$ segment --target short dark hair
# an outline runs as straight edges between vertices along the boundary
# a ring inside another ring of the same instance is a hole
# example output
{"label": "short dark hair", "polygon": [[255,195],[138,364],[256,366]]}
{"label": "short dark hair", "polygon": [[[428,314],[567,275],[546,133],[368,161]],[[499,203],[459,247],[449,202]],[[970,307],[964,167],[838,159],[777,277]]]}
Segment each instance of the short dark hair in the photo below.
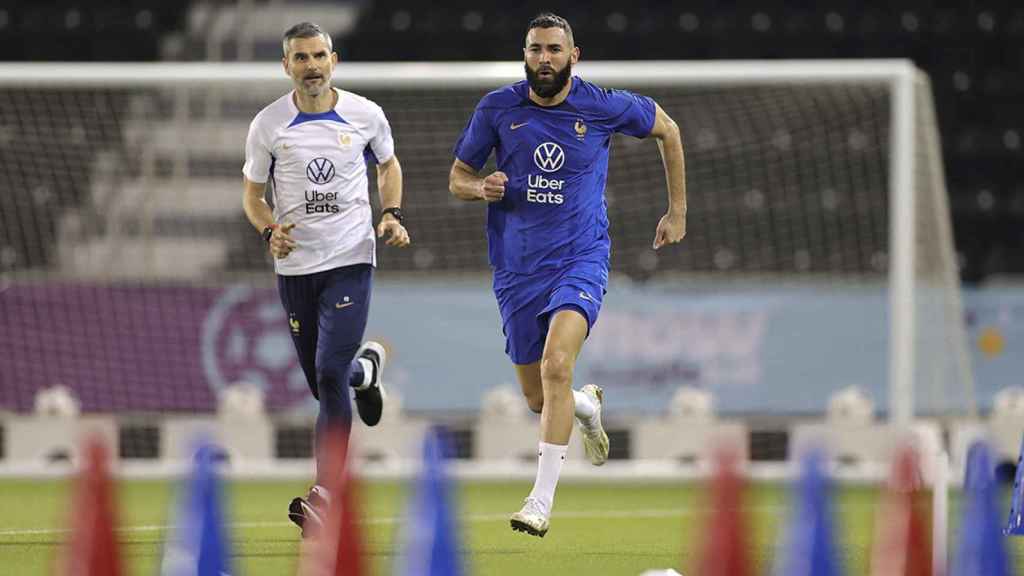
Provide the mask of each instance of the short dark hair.
{"label": "short dark hair", "polygon": [[291,27],[284,33],[283,40],[283,51],[286,56],[288,53],[290,40],[296,38],[312,38],[318,36],[322,36],[328,46],[329,50],[333,51],[333,42],[331,36],[318,25],[311,22],[301,22]]}
{"label": "short dark hair", "polygon": [[572,29],[570,25],[566,19],[553,13],[547,12],[536,15],[530,22],[527,29],[527,34],[531,30],[537,28],[559,28],[563,30],[568,38],[570,45],[574,45],[574,41]]}

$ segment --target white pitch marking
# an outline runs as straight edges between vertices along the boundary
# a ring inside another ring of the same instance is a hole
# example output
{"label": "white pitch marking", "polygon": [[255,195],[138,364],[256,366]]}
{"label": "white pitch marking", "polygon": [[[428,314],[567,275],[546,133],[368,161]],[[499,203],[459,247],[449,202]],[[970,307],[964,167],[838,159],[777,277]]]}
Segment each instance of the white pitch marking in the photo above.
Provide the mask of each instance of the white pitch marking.
{"label": "white pitch marking", "polygon": [[[553,518],[569,520],[574,519],[619,518],[660,518],[693,516],[701,513],[702,509],[689,508],[683,509],[615,510],[556,512],[552,514]],[[274,529],[293,526],[292,522],[252,521],[245,521],[226,524],[229,529]],[[0,530],[0,537],[60,534],[69,533],[70,529],[22,529]],[[117,533],[137,533],[167,531],[173,529],[174,525],[139,525],[116,528]],[[501,521],[507,521],[510,515],[506,513],[464,515],[460,519],[464,522],[479,523]],[[404,516],[366,518],[360,524],[375,525],[391,525],[405,522],[407,518]],[[780,506],[747,507],[748,512],[763,513],[777,513],[784,509]]]}

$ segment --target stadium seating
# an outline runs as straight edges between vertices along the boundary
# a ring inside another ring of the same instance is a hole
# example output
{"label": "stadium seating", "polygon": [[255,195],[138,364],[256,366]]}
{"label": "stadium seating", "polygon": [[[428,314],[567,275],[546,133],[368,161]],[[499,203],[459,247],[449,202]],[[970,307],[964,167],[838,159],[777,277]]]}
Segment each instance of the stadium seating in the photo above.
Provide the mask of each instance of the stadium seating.
{"label": "stadium seating", "polygon": [[931,421],[916,421],[907,427],[874,420],[874,403],[857,388],[847,388],[834,394],[830,400],[825,419],[795,422],[790,428],[789,457],[792,462],[798,462],[811,450],[823,450],[830,465],[836,474],[857,477],[884,477],[898,451],[908,445],[913,447],[925,463],[932,462],[941,451],[945,449],[942,431],[938,423]]}
{"label": "stadium seating", "polygon": [[56,386],[38,391],[35,397],[35,408],[32,413],[12,415],[3,419],[2,454],[13,470],[38,471],[50,468],[66,469],[67,465],[80,463],[82,440],[94,435],[99,436],[115,455],[118,451],[118,423],[114,417],[105,415],[81,415],[79,407],[79,402],[65,386]]}
{"label": "stadium seating", "polygon": [[[1015,169],[1022,147],[1020,100],[1024,85],[1016,71],[1024,64],[1024,10],[1010,2],[995,0],[951,8],[910,0],[898,2],[834,3],[822,7],[796,8],[781,3],[645,2],[626,4],[603,2],[567,12],[586,59],[827,58],[910,57],[932,76],[944,144],[962,278],[973,283],[1000,274],[1024,272],[1024,261],[1014,256],[1024,249],[1019,223],[1024,213],[1024,188]],[[358,61],[462,60],[515,59],[526,20],[543,6],[538,3],[455,2],[441,12],[417,3],[309,2],[300,6],[254,1],[252,14],[240,14],[236,3],[194,2],[180,5],[138,0],[127,10],[69,2],[41,4],[15,0],[0,11],[0,52],[15,60],[275,59],[281,27],[291,14],[304,13],[331,29],[343,58]],[[244,120],[227,126],[199,125],[192,140],[200,142],[189,160],[192,177],[212,167],[226,183],[237,177],[237,159],[213,163],[199,161],[212,147],[214,159],[237,150],[237,134],[245,130]],[[13,202],[13,217],[34,219],[48,232],[45,246],[27,248],[19,238],[0,238],[16,251],[16,269],[51,262],[64,225],[45,207]],[[247,257],[243,266],[261,265],[263,259],[247,250],[241,225],[211,266],[239,268],[239,255]],[[0,180],[0,196],[32,184],[46,186],[50,193],[80,201],[85,192],[67,186],[88,186],[88,182],[25,182],[11,174],[6,186]],[[55,42],[35,43],[23,40],[44,30]],[[88,163],[93,152],[84,148],[81,153],[62,153]],[[153,142],[158,152],[165,140],[159,130]],[[0,138],[0,154],[15,154],[17,149],[5,149]],[[937,41],[949,49],[934,50]]]}
{"label": "stadium seating", "polygon": [[676,393],[666,414],[655,418],[638,420],[633,429],[633,458],[673,461],[680,465],[709,471],[717,449],[733,449],[738,462],[745,463],[748,458],[748,431],[742,422],[720,420],[715,416],[711,394],[705,391],[682,386]]}
{"label": "stadium seating", "polygon": [[[217,414],[167,414],[153,420],[152,435],[140,434],[146,430],[133,415],[81,415],[72,407],[78,402],[64,391],[45,399],[39,411],[30,415],[8,415],[1,418],[0,472],[59,470],[78,455],[79,441],[87,431],[100,432],[127,471],[173,471],[184,467],[198,439],[210,439],[223,449],[221,457],[235,474],[304,473],[312,455],[311,422],[308,415],[297,413],[270,416],[263,411],[261,391],[238,384],[221,393]],[[666,416],[653,419],[636,417],[616,419],[608,430],[613,439],[614,457],[630,470],[640,469],[670,475],[707,473],[716,448],[731,448],[742,463],[748,461],[747,429],[742,423],[717,419],[710,410],[710,396],[682,387]],[[467,446],[455,446],[457,458],[474,460],[478,474],[523,474],[534,466],[537,451],[538,417],[527,410],[519,392],[511,387],[497,387],[488,394],[471,430],[472,437]],[[391,391],[381,423],[372,430],[357,420],[353,425],[351,444],[353,460],[375,475],[406,474],[420,457],[420,442],[435,420],[403,413],[399,393]],[[570,473],[590,472],[579,433],[572,434],[568,456]]]}
{"label": "stadium seating", "polygon": [[245,462],[246,466],[269,466],[275,456],[273,452],[273,439],[274,427],[264,409],[262,391],[254,386],[239,383],[221,391],[216,416],[191,415],[187,416],[171,416],[161,419],[160,454],[164,462],[179,462],[190,457],[200,439],[211,441],[224,450],[223,458],[229,463],[235,465],[240,462]]}
{"label": "stadium seating", "polygon": [[[528,410],[521,393],[511,386],[501,386],[491,390],[483,399],[481,411],[474,430],[475,457],[480,460],[509,463],[513,462],[532,463],[536,461],[538,446],[539,418]],[[584,449],[577,433],[570,438],[567,460],[580,461],[585,459]]]}
{"label": "stadium seating", "polygon": [[[182,26],[187,11],[175,3],[168,3],[157,0],[134,0],[124,7],[121,3],[98,3],[63,0],[43,3],[26,0],[6,0],[0,9],[0,53],[7,60],[42,61],[112,61],[155,60],[160,58],[160,43],[165,35]],[[37,41],[44,36],[47,41]]]}
{"label": "stadium seating", "polygon": [[224,450],[222,457],[230,464],[235,465],[239,462],[245,462],[245,466],[268,466],[273,459],[273,426],[266,416],[232,417],[218,416],[212,417],[206,416],[176,417],[172,416],[160,419],[160,453],[165,463],[181,463],[188,460],[194,449],[198,438],[208,438]]}
{"label": "stadium seating", "polygon": [[93,434],[100,435],[112,453],[116,454],[118,443],[118,429],[116,419],[108,416],[89,416],[68,418],[53,416],[12,416],[4,420],[5,459],[12,469],[44,470],[50,467],[62,468],[69,463],[78,463],[81,456],[79,440]]}
{"label": "stadium seating", "polygon": [[362,464],[372,465],[380,469],[398,469],[403,465],[417,461],[421,456],[422,440],[431,424],[430,420],[420,417],[413,417],[403,413],[400,394],[389,389],[383,416],[377,426],[369,428],[356,418],[353,426],[350,446],[353,458]]}
{"label": "stadium seating", "polygon": [[966,465],[968,449],[974,441],[983,439],[989,442],[993,450],[993,456],[996,465],[1016,465],[1024,439],[1024,387],[1012,386],[1003,389],[995,395],[991,413],[983,420],[962,420],[952,423],[950,430],[950,462],[954,475],[962,475]]}
{"label": "stadium seating", "polygon": [[[100,434],[115,455],[119,453],[122,470],[148,473],[182,469],[198,437],[212,438],[224,451],[222,456],[232,472],[240,474],[306,474],[312,455],[312,443],[296,442],[296,431],[309,438],[312,423],[300,414],[267,416],[259,399],[246,394],[223,394],[216,415],[165,415],[156,421],[155,449],[141,456],[135,421],[130,415],[80,415],[61,394],[44,398],[50,391],[43,391],[37,413],[0,417],[0,471],[8,473],[60,471],[79,458],[79,440],[89,434]],[[750,462],[750,447],[755,440],[746,423],[715,416],[710,394],[684,386],[677,391],[665,414],[652,418],[617,418],[615,427],[630,444],[618,470],[684,477],[709,473],[717,449],[731,449],[755,476],[776,477],[782,462],[767,461]],[[793,466],[810,450],[824,450],[831,473],[838,478],[857,481],[884,478],[898,448],[912,444],[926,464],[932,462],[945,447],[942,430],[935,421],[917,421],[907,429],[874,420],[872,403],[856,390],[848,389],[836,394],[824,419],[794,422],[790,428],[788,445],[781,448]],[[536,460],[538,418],[527,410],[518,391],[507,385],[490,391],[472,429],[472,439],[457,457],[473,460],[475,475],[524,476]],[[403,413],[399,395],[392,391],[381,424],[371,430],[356,420],[352,430],[352,457],[361,469],[379,477],[408,474],[420,456],[420,442],[434,420]],[[968,446],[978,438],[993,440],[997,464],[1015,463],[1024,429],[1021,416],[1022,390],[1013,387],[1000,394],[994,414],[985,421],[958,421],[950,425],[951,479],[962,480]],[[570,441],[568,474],[590,473],[578,433]],[[929,464],[924,465],[925,479],[930,478]]]}

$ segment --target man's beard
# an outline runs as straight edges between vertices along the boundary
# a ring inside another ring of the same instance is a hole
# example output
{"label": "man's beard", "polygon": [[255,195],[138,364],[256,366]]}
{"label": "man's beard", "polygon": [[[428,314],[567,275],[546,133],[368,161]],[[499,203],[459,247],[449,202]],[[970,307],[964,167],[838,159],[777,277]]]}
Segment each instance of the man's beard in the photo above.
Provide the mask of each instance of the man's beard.
{"label": "man's beard", "polygon": [[320,82],[312,85],[306,83],[307,78],[305,76],[300,83],[300,88],[302,92],[311,97],[318,97],[326,91],[330,85],[329,79],[324,75],[320,73]]}
{"label": "man's beard", "polygon": [[567,62],[565,67],[560,71],[555,71],[550,79],[542,79],[539,75],[539,71],[534,71],[529,65],[524,63],[527,79],[530,87],[535,94],[542,98],[551,98],[560,92],[567,84],[571,76],[571,72],[572,66],[571,62]]}

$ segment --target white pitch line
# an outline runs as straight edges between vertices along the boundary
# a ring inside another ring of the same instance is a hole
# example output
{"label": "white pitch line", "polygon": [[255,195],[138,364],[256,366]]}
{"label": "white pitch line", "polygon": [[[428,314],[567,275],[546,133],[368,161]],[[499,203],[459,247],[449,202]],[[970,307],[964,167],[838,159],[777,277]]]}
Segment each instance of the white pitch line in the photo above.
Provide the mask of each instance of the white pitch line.
{"label": "white pitch line", "polygon": [[[552,514],[553,518],[571,520],[576,519],[627,518],[647,518],[690,517],[701,513],[701,509],[687,508],[681,509],[615,510],[593,511],[558,512]],[[230,529],[274,529],[293,526],[291,522],[250,521],[230,523],[225,526]],[[62,534],[70,532],[70,529],[15,529],[13,530],[0,530],[0,537],[7,537]],[[506,513],[465,515],[460,517],[462,522],[480,523],[502,521],[507,521],[510,515]],[[167,531],[173,529],[175,525],[139,525],[116,528],[116,532],[129,533],[137,533]],[[390,525],[406,522],[406,516],[395,516],[364,519],[359,523],[370,525]],[[760,506],[747,508],[747,512],[764,513],[775,513],[783,510],[782,506]]]}

